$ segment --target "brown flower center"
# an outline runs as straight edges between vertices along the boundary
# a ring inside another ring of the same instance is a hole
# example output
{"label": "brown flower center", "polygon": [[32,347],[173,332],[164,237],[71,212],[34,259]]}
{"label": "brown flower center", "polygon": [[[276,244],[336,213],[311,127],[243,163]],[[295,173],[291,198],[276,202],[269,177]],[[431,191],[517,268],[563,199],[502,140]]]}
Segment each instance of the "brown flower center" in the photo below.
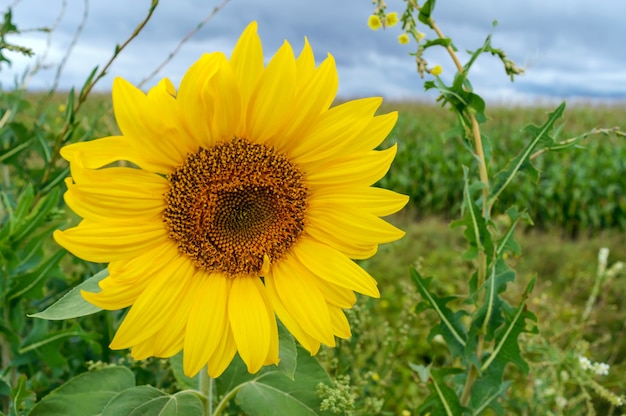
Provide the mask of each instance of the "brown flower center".
{"label": "brown flower center", "polygon": [[209,149],[200,148],[198,152],[189,155],[185,163],[168,176],[171,186],[165,197],[167,205],[164,211],[164,220],[169,230],[169,237],[178,243],[179,251],[190,257],[197,267],[209,271],[220,271],[230,276],[251,275],[261,275],[266,260],[277,261],[292,247],[304,230],[307,201],[307,190],[303,183],[303,174],[284,155],[276,153],[274,149],[262,144],[253,144],[244,139],[235,138],[229,142],[219,144]]}

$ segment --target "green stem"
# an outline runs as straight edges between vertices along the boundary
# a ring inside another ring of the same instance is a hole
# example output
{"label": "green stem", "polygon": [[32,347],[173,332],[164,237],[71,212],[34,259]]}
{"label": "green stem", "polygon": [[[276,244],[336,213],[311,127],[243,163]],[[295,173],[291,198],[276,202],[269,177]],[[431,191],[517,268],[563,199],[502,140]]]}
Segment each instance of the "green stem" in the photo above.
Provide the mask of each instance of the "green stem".
{"label": "green stem", "polygon": [[218,404],[215,410],[215,413],[211,416],[219,416],[224,411],[230,400],[232,398],[235,396],[239,389],[243,384],[240,385],[234,388],[227,394],[223,398]]}
{"label": "green stem", "polygon": [[213,416],[213,378],[209,376],[207,369],[203,368],[199,374],[199,384],[198,388],[203,397],[204,407],[204,416]]}

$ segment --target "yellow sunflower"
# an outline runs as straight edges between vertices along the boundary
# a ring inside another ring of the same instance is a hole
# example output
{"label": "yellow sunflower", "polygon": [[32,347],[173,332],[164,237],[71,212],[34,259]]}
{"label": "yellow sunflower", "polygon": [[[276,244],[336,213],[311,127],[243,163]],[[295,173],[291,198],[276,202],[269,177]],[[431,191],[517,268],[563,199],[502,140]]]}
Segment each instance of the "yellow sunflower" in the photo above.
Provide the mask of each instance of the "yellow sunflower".
{"label": "yellow sunflower", "polygon": [[349,338],[350,328],[343,311],[356,303],[355,292],[378,298],[376,281],[352,260],[372,257],[379,244],[400,239],[405,233],[380,218],[401,210],[408,197],[370,186],[386,174],[397,149],[375,150],[395,124],[397,113],[374,116],[382,101],[379,97],[356,100],[332,107],[338,84],[335,62],[330,55],[317,67],[308,41],[297,58],[286,41],[266,66],[255,21],[245,29],[229,59],[222,53],[204,54],[186,73],[177,92],[166,78],[146,94],[119,77],[113,84],[113,106],[121,135],[65,146],[60,153],[71,165],[64,201],[83,219],[76,227],[54,233],[56,241],[75,255],[89,261],[108,263],[109,276],[100,282],[100,293],[83,292],[84,299],[101,308],[113,311],[131,306],[110,345],[114,349],[130,348],[133,358],[170,357],[184,350],[184,372],[191,377],[206,365],[211,376],[218,377],[238,352],[252,374],[263,366],[278,363],[277,317],[306,349],[315,355],[322,343],[333,347],[336,337]]}

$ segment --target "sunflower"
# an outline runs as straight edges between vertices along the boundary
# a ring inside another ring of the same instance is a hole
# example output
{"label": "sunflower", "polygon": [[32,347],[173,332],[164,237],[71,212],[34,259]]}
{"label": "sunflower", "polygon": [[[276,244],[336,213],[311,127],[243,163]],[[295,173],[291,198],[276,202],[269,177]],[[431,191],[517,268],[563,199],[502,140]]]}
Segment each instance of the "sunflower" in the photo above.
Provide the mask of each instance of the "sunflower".
{"label": "sunflower", "polygon": [[409,198],[372,185],[387,172],[397,149],[375,150],[394,126],[398,114],[374,115],[383,99],[373,98],[354,100],[332,107],[338,83],[335,63],[331,54],[317,67],[308,40],[297,58],[286,41],[266,66],[255,21],[244,30],[229,60],[223,53],[204,54],[185,74],[178,90],[165,78],[146,94],[121,78],[114,79],[112,95],[114,110],[121,135],[68,145],[60,153],[70,164],[71,174],[64,197],[68,206],[84,219],[75,227],[53,233],[57,242],[78,257],[94,262],[108,263],[109,276],[100,282],[101,291],[81,293],[87,301],[108,311],[130,307],[109,346],[113,349],[131,348],[133,358],[170,357],[183,350],[184,373],[192,377],[206,365],[212,378],[221,375],[237,352],[252,373],[279,360],[277,318],[312,355],[323,345],[335,346],[335,337],[348,338],[351,330],[343,311],[356,303],[355,292],[378,298],[377,282],[352,260],[370,258],[380,244],[399,239],[405,234],[379,217],[398,212]]}

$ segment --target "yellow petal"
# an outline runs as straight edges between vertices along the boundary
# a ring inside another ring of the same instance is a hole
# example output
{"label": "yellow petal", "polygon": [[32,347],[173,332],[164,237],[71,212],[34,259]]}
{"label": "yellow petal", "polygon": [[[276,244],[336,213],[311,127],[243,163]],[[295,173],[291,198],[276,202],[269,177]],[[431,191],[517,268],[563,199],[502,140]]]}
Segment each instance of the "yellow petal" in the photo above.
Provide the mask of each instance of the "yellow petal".
{"label": "yellow petal", "polygon": [[316,276],[316,285],[322,293],[326,301],[330,305],[342,308],[351,308],[356,302],[356,295],[351,289],[347,289],[320,278]]}
{"label": "yellow petal", "polygon": [[296,63],[298,78],[304,80],[308,80],[314,74],[315,70],[315,59],[313,51],[306,35],[304,39],[304,44],[301,52],[296,60]]}
{"label": "yellow petal", "polygon": [[230,62],[239,85],[241,93],[242,115],[239,129],[234,133],[239,137],[243,137],[246,130],[245,122],[248,105],[251,97],[259,78],[263,72],[264,66],[264,59],[261,41],[257,33],[257,24],[254,20],[246,28],[240,37],[231,55]]}
{"label": "yellow petal", "polygon": [[145,154],[138,150],[130,140],[123,136],[111,136],[91,141],[71,144],[63,147],[60,152],[61,156],[72,164],[76,164],[81,168],[97,169],[117,161],[128,161],[154,172],[165,173],[169,172],[169,167],[161,164],[154,165],[149,162]]}
{"label": "yellow petal", "polygon": [[237,351],[237,347],[229,324],[227,323],[224,332],[220,337],[220,342],[216,350],[207,363],[208,373],[212,378],[217,378],[223,373],[232,361]]}
{"label": "yellow petal", "polygon": [[[201,123],[207,123],[210,127],[210,134],[213,141],[218,142],[232,139],[240,122],[242,107],[240,89],[235,75],[231,66],[224,55],[218,54],[216,65],[220,68],[212,77],[207,80],[202,92],[204,96],[206,111],[205,117],[195,122]],[[205,120],[208,116],[209,120]]]}
{"label": "yellow petal", "polygon": [[[124,219],[135,221],[140,221],[151,218],[160,217],[162,212],[165,207],[163,195],[167,192],[168,185],[165,179],[157,175],[136,169],[124,168],[113,168],[98,170],[88,170],[74,168],[74,172],[81,171],[97,178],[97,182],[90,180],[83,184],[74,183],[70,180],[65,181],[68,189],[64,196],[65,202],[74,212],[85,219],[101,221]],[[148,180],[144,181],[146,175],[157,177],[157,181]],[[110,171],[121,171],[127,170],[124,175],[117,175]],[[133,179],[129,181],[120,180],[122,176],[129,176]],[[102,186],[104,182],[108,186]]]}
{"label": "yellow petal", "polygon": [[329,305],[329,311],[333,328],[334,334],[341,338],[346,339],[351,337],[351,332],[350,328],[349,323],[344,313],[340,308]]}
{"label": "yellow petal", "polygon": [[[375,97],[349,101],[334,107],[324,113],[309,131],[295,143],[291,155],[295,163],[305,166],[313,162],[319,163],[330,157],[335,157],[351,153],[350,144],[359,138],[371,121],[376,110],[382,102],[381,98]],[[334,61],[331,66],[334,70]],[[326,83],[331,82],[327,79]]]}
{"label": "yellow petal", "polygon": [[168,112],[163,113],[157,110],[168,107],[160,104],[155,105],[151,102],[156,99],[159,104],[162,100],[170,101],[170,106],[174,105],[175,99],[168,94],[166,84],[159,84],[154,88],[158,90],[166,90],[159,93],[153,93],[150,97],[124,79],[118,77],[113,81],[112,98],[116,121],[122,133],[131,142],[135,148],[142,150],[146,158],[152,165],[165,167],[168,172],[172,170],[186,159],[187,152],[193,148],[193,142],[185,139],[185,135],[180,134],[178,119]]}
{"label": "yellow petal", "polygon": [[247,116],[247,136],[243,136],[253,142],[264,143],[275,137],[285,123],[285,115],[291,110],[295,93],[296,75],[295,57],[289,43],[284,42],[260,77],[258,82],[251,96]]}
{"label": "yellow petal", "polygon": [[327,345],[331,346],[335,345],[327,304],[321,292],[315,284],[316,278],[292,256],[288,255],[273,266],[271,278],[278,296],[291,317],[298,322],[299,326],[312,337]]}
{"label": "yellow petal", "polygon": [[310,78],[304,81],[298,80],[300,84],[294,99],[292,109],[286,117],[288,120],[283,131],[277,137],[275,147],[280,151],[290,152],[304,141],[303,138],[316,126],[319,119],[332,103],[335,97],[338,86],[338,77],[333,57],[329,55],[322,63],[318,69],[314,71]]}
{"label": "yellow petal", "polygon": [[313,355],[317,353],[320,347],[320,342],[311,336],[301,328],[297,320],[292,317],[287,309],[283,304],[277,293],[273,279],[270,275],[265,281],[266,291],[272,307],[283,324],[299,343]]}
{"label": "yellow petal", "polygon": [[130,309],[123,321],[110,345],[111,349],[124,349],[137,344],[151,337],[165,326],[175,308],[180,308],[182,303],[189,297],[189,292],[194,272],[193,264],[188,259],[181,256],[176,260],[166,265],[163,269],[159,270],[153,281],[144,291]]}
{"label": "yellow petal", "polygon": [[362,244],[377,244],[386,243],[398,240],[404,236],[405,232],[376,216],[369,213],[354,209],[349,212],[311,206],[308,210],[309,222],[307,230],[312,236],[318,235],[321,231],[334,236],[335,245],[342,245],[344,242],[350,247],[351,242],[356,241]]}
{"label": "yellow petal", "polygon": [[349,211],[352,209],[357,209],[363,212],[368,212],[377,216],[386,216],[400,211],[409,201],[409,197],[383,188],[367,187],[359,187],[349,186],[349,187],[321,189],[316,190],[311,196],[309,200],[309,207],[324,209],[328,210]]}
{"label": "yellow petal", "polygon": [[371,151],[354,154],[329,160],[323,165],[315,166],[315,170],[311,171],[307,169],[306,164],[303,165],[303,169],[308,172],[306,179],[307,183],[316,189],[320,188],[338,186],[367,186],[371,185],[383,177],[389,169],[397,150],[397,145],[381,151]]}
{"label": "yellow petal", "polygon": [[221,336],[225,332],[227,321],[228,301],[232,279],[217,273],[210,274],[204,273],[199,273],[194,277],[200,281],[196,292],[191,294],[189,301],[192,307],[187,324],[184,345],[183,369],[186,375],[193,376],[204,366],[222,341]]}
{"label": "yellow petal", "polygon": [[177,97],[186,132],[190,136],[190,140],[205,148],[209,148],[216,144],[216,140],[212,137],[210,128],[211,120],[211,112],[213,103],[211,101],[207,102],[207,98],[206,88],[211,79],[221,70],[224,60],[223,54],[219,53],[213,53],[209,54],[203,54],[188,70],[181,81]]}
{"label": "yellow petal", "polygon": [[355,152],[365,151],[374,149],[382,143],[392,130],[397,120],[398,116],[398,112],[392,112],[390,113],[374,117],[368,124],[365,129],[361,132],[356,140],[352,140],[348,147]]}
{"label": "yellow petal", "polygon": [[376,281],[364,270],[344,255],[332,248],[307,237],[301,237],[293,251],[298,260],[310,271],[321,278],[339,286],[373,297],[379,297]]}
{"label": "yellow petal", "polygon": [[134,257],[149,249],[161,244],[167,239],[167,232],[162,223],[157,220],[140,223],[126,223],[118,222],[100,223],[87,220],[83,220],[78,226],[62,231],[56,230],[53,234],[55,241],[76,256],[88,261],[104,263],[128,257]]}
{"label": "yellow petal", "polygon": [[236,277],[233,281],[228,301],[228,315],[232,331],[239,354],[245,363],[250,373],[256,373],[263,365],[267,358],[271,342],[271,325],[277,324],[269,307],[264,286],[260,279],[256,277]]}

